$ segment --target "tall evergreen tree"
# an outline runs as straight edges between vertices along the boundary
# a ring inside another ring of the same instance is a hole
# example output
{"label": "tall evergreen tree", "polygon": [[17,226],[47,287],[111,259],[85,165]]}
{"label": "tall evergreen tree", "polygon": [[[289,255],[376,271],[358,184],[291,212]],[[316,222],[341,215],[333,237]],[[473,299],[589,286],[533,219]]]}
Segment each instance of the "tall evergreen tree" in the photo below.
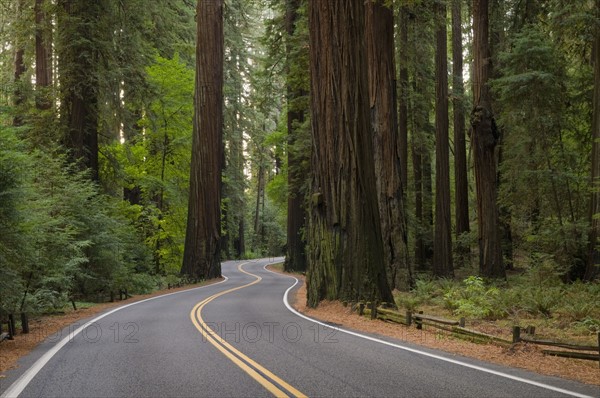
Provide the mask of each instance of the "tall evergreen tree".
{"label": "tall evergreen tree", "polygon": [[409,106],[413,176],[415,217],[414,262],[416,269],[425,270],[430,266],[432,256],[433,232],[433,216],[431,150],[435,129],[430,120],[430,111],[433,105],[435,81],[432,62],[434,58],[433,49],[434,38],[431,25],[432,19],[431,7],[421,3],[414,3],[410,9],[409,43],[411,44],[410,59],[410,85]]}
{"label": "tall evergreen tree", "polygon": [[[597,217],[600,212],[600,27],[596,25],[594,43],[593,59],[594,75],[593,107],[592,122],[592,135],[593,139],[592,150],[591,180],[592,188],[589,219],[591,224],[588,241],[589,241],[588,258],[586,272],[584,278],[587,280],[592,280],[599,274],[600,254],[598,247],[598,240],[600,236],[600,219]],[[596,15],[600,19],[600,0],[595,0]]]}
{"label": "tall evergreen tree", "polygon": [[196,279],[212,278],[221,276],[220,251],[221,227],[221,191],[223,119],[223,59],[224,55],[223,16],[223,0],[198,0],[197,9],[197,40],[196,49],[195,108],[193,130],[192,157],[190,176],[190,193],[184,255],[181,273]]}
{"label": "tall evergreen tree", "polygon": [[455,213],[456,221],[455,232],[457,237],[466,232],[470,231],[469,219],[468,196],[468,183],[466,149],[465,134],[465,118],[463,72],[462,17],[462,0],[452,0],[452,71],[453,82],[452,84],[454,144],[455,206]]}
{"label": "tall evergreen tree", "polygon": [[60,0],[59,4],[58,29],[58,56],[61,92],[62,90],[60,112],[65,130],[65,146],[69,149],[72,160],[80,162],[81,166],[88,169],[93,180],[98,180],[99,176],[98,151],[98,115],[99,75],[98,70],[100,63],[99,52],[100,36],[105,33],[100,26],[100,17],[107,14],[107,1],[84,0],[76,2]]}
{"label": "tall evergreen tree", "polygon": [[36,0],[34,9],[35,15],[35,44],[36,86],[37,92],[36,101],[36,105],[38,109],[42,110],[50,108],[52,104],[47,91],[52,84],[52,28],[51,23],[47,9],[48,6],[46,0]]}
{"label": "tall evergreen tree", "polygon": [[472,135],[471,139],[473,150],[475,175],[477,195],[477,206],[479,237],[479,262],[480,274],[485,277],[500,278],[505,278],[506,274],[503,264],[497,198],[496,148],[499,136],[491,106],[492,99],[489,85],[490,69],[489,20],[488,0],[475,0],[473,4],[473,37],[474,75],[473,83],[474,101],[474,107],[471,115]]}
{"label": "tall evergreen tree", "polygon": [[309,234],[309,259],[307,279],[308,304],[314,307],[323,299],[367,299],[393,302],[383,263],[382,235],[377,202],[367,83],[368,74],[365,49],[364,4],[362,0],[309,1],[312,132],[314,145],[312,157],[312,187],[310,201]]}
{"label": "tall evergreen tree", "polygon": [[302,166],[305,156],[295,147],[300,133],[299,128],[306,118],[305,111],[299,102],[301,98],[305,97],[306,93],[292,77],[292,73],[298,73],[298,70],[293,70],[293,64],[298,61],[298,53],[291,47],[298,42],[291,40],[298,35],[296,24],[298,23],[300,0],[286,0],[286,21],[287,45],[286,49],[288,81],[287,86],[287,99],[288,103],[287,116],[288,144],[288,196],[287,219],[287,251],[284,267],[285,271],[306,271],[306,264],[305,241],[302,235],[305,227],[306,214],[304,193],[303,188],[306,177]]}
{"label": "tall evergreen tree", "polygon": [[[396,25],[399,29],[398,36],[398,63],[399,67],[398,86],[399,91],[398,100],[398,150],[400,161],[401,182],[404,189],[404,198],[405,200],[408,186],[408,133],[409,117],[408,112],[409,90],[409,60],[410,58],[408,36],[409,32],[409,13],[407,5],[401,5],[399,11],[398,21]],[[404,202],[406,207],[406,199]]]}
{"label": "tall evergreen tree", "polygon": [[436,132],[436,182],[435,231],[433,259],[433,270],[435,276],[442,277],[453,276],[451,227],[451,216],[449,148],[448,132],[449,128],[448,105],[448,84],[446,8],[445,4],[439,3],[435,5],[436,37],[435,75],[436,81],[436,114],[435,118]]}
{"label": "tall evergreen tree", "polygon": [[412,272],[408,261],[407,232],[401,171],[401,162],[398,143],[397,100],[395,80],[394,41],[394,19],[393,10],[385,6],[381,0],[366,2],[366,34],[368,69],[368,81],[373,137],[375,172],[384,251],[384,258],[391,287],[398,287],[406,290],[412,285]]}

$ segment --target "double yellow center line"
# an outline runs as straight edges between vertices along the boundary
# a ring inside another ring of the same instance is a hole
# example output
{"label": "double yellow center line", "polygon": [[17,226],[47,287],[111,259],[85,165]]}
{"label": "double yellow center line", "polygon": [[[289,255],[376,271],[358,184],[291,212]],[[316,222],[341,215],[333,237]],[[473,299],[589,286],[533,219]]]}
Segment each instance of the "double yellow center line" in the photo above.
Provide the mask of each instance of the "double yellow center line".
{"label": "double yellow center line", "polygon": [[221,296],[259,283],[262,279],[261,277],[250,273],[242,269],[243,264],[239,264],[238,270],[257,279],[247,284],[220,292],[209,297],[195,305],[190,314],[191,320],[195,326],[209,343],[210,343],[235,364],[259,383],[276,397],[307,397],[302,393],[262,366],[235,348],[226,341],[216,332],[210,328],[202,318],[202,310],[208,303]]}

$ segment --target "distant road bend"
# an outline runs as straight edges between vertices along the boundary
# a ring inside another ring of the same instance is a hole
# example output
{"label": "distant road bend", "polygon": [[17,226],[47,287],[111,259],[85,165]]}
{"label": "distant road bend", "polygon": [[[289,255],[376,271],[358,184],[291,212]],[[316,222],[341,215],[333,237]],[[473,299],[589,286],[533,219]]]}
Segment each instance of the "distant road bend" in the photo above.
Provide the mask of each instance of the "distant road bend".
{"label": "distant road bend", "polygon": [[287,296],[297,284],[296,279],[264,269],[273,259],[243,262],[233,261],[223,263],[224,282],[130,304],[107,312],[80,325],[74,325],[44,342],[20,362],[20,368],[9,372],[0,382],[0,397],[239,397],[301,397],[305,396],[358,397],[600,397],[600,388],[575,382],[482,362],[420,347],[397,340],[344,330],[316,321],[296,312],[287,302]]}

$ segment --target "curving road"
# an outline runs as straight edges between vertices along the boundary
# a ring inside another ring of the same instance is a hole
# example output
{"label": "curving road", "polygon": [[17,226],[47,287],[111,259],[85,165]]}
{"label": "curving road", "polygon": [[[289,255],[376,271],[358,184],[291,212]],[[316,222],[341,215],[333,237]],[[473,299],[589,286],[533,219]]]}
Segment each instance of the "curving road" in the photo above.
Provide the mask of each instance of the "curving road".
{"label": "curving road", "polygon": [[387,338],[342,330],[309,319],[293,311],[286,301],[287,294],[296,282],[294,278],[270,272],[263,268],[270,260],[223,263],[224,282],[127,305],[66,329],[61,334],[48,339],[20,362],[20,368],[9,372],[0,382],[0,397],[197,397],[325,396],[434,397],[600,397],[600,388],[460,357]]}

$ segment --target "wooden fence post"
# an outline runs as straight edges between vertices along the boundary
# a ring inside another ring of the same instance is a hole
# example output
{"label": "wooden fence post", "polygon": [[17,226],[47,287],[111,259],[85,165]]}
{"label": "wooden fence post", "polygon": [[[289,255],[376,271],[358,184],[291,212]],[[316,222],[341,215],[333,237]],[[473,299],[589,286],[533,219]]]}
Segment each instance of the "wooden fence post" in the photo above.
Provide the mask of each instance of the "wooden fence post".
{"label": "wooden fence post", "polygon": [[[422,319],[417,316],[416,315],[415,320],[416,328],[418,329],[422,329]],[[419,311],[419,314],[423,314],[423,311]]]}
{"label": "wooden fence post", "polygon": [[359,315],[362,316],[364,315],[364,312],[365,304],[361,302],[359,305]]}
{"label": "wooden fence post", "polygon": [[373,301],[371,304],[371,319],[373,320],[377,318],[377,305],[376,301]]}
{"label": "wooden fence post", "polygon": [[25,334],[29,333],[29,329],[28,318],[27,314],[25,312],[21,312],[21,317],[22,333]]}
{"label": "wooden fence post", "polygon": [[464,317],[461,317],[459,321],[459,326],[464,328],[466,323],[466,321]]}
{"label": "wooden fence post", "polygon": [[513,336],[512,340],[513,344],[517,343],[521,340],[520,335],[520,327],[518,326],[514,326],[513,329]]}
{"label": "wooden fence post", "polygon": [[411,311],[407,311],[406,314],[406,322],[407,326],[411,326],[412,322],[412,315]]}
{"label": "wooden fence post", "polygon": [[8,331],[9,335],[8,339],[11,340],[13,340],[16,333],[15,323],[14,318],[14,314],[9,314],[8,317]]}

